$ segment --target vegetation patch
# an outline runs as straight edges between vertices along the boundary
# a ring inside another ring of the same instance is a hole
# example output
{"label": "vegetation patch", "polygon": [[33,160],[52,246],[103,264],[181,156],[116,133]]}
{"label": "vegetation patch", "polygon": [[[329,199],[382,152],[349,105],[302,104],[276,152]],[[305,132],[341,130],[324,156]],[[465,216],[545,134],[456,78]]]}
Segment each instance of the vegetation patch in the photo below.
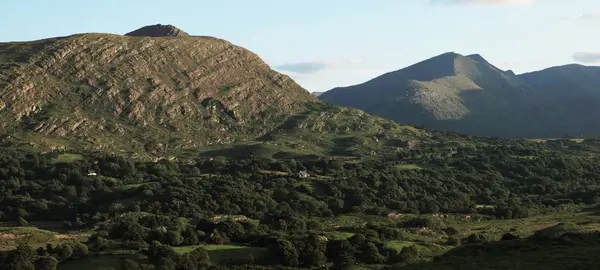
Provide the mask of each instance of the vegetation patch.
{"label": "vegetation patch", "polygon": [[54,164],[59,163],[72,163],[72,162],[84,160],[84,158],[82,155],[78,154],[67,153],[64,153],[60,154],[56,157],[52,159],[52,163]]}

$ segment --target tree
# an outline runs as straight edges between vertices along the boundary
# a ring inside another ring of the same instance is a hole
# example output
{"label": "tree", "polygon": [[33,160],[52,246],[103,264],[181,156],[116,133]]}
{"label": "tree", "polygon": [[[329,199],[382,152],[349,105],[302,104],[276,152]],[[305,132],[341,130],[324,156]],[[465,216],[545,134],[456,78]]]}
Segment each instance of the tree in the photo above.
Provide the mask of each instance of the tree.
{"label": "tree", "polygon": [[39,270],[57,270],[58,262],[54,257],[50,256],[46,256],[41,258],[36,261],[36,269]]}
{"label": "tree", "polygon": [[326,250],[326,240],[319,236],[313,234],[306,238],[301,241],[296,242],[295,246],[298,251],[299,255],[299,263],[304,266],[309,267],[316,267],[321,266],[325,264],[327,259],[325,254]]}
{"label": "tree", "polygon": [[182,255],[181,256],[177,264],[177,269],[186,270],[202,269],[206,269],[210,264],[210,259],[208,255],[207,251],[202,248],[198,248],[193,251]]}
{"label": "tree", "polygon": [[25,219],[23,216],[20,216],[18,217],[17,226],[21,227],[25,227],[29,226],[29,224]]}
{"label": "tree", "polygon": [[123,259],[122,268],[124,270],[139,270],[141,269],[139,265],[136,261],[129,259],[125,259],[124,261]]}
{"label": "tree", "polygon": [[274,255],[273,257],[277,258],[279,263],[283,265],[293,267],[299,265],[299,259],[298,261],[299,256],[297,251],[293,244],[289,241],[284,239],[277,239],[275,244],[271,247],[271,251],[270,253]]}
{"label": "tree", "polygon": [[174,246],[178,246],[182,244],[184,240],[182,236],[179,232],[174,231],[170,231],[166,233],[166,236],[165,243]]}
{"label": "tree", "polygon": [[378,248],[371,242],[367,242],[364,246],[362,252],[360,253],[362,261],[369,264],[374,264],[379,263],[384,261],[385,259],[379,252]]}
{"label": "tree", "polygon": [[355,262],[355,256],[356,250],[354,246],[347,240],[335,240],[327,242],[327,257],[333,260],[333,269],[337,269],[342,270],[349,269]]}
{"label": "tree", "polygon": [[110,240],[104,238],[97,235],[92,235],[88,241],[88,247],[93,250],[96,251],[102,251],[110,247]]}
{"label": "tree", "polygon": [[515,234],[509,233],[504,233],[501,238],[501,241],[508,241],[517,239],[521,238],[518,236],[513,235]]}
{"label": "tree", "polygon": [[8,266],[6,269],[33,270],[35,270],[35,267],[33,263],[36,255],[34,250],[27,244],[22,243],[18,245],[17,249],[11,252],[8,259]]}
{"label": "tree", "polygon": [[223,235],[219,232],[220,231],[215,230],[210,237],[207,242],[219,245],[229,243],[230,239]]}
{"label": "tree", "polygon": [[245,230],[243,226],[239,223],[235,221],[229,219],[224,221],[217,224],[216,227],[219,232],[224,236],[226,236],[234,241],[238,241],[242,239],[243,238],[245,234]]}
{"label": "tree", "polygon": [[148,252],[148,257],[150,262],[155,265],[163,265],[163,263],[169,260],[173,261],[177,257],[177,253],[173,249],[167,245],[163,245],[157,241],[153,241],[150,245]]}
{"label": "tree", "polygon": [[412,246],[406,247],[402,248],[402,249],[398,256],[399,256],[399,260],[404,263],[412,263],[418,260],[419,256],[419,255],[418,251],[414,245]]}
{"label": "tree", "polygon": [[183,234],[184,244],[189,245],[197,245],[199,242],[198,234],[197,234],[192,227],[188,227],[184,230]]}
{"label": "tree", "polygon": [[59,261],[63,261],[67,260],[72,257],[73,253],[73,248],[68,244],[62,244],[58,246],[57,245],[56,252],[57,252]]}
{"label": "tree", "polygon": [[89,252],[89,251],[88,247],[84,244],[80,243],[75,243],[72,248],[73,250],[73,255],[78,258],[80,258],[88,256]]}
{"label": "tree", "polygon": [[44,257],[48,255],[48,252],[43,247],[39,247],[36,251],[37,256]]}

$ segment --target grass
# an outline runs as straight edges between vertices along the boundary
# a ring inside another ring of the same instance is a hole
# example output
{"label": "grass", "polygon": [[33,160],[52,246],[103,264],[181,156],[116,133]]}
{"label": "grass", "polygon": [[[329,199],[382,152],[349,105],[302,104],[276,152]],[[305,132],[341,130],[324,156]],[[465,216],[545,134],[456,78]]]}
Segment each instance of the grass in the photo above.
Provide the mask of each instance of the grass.
{"label": "grass", "polygon": [[335,231],[329,234],[328,235],[328,239],[331,240],[342,240],[347,239],[355,235],[355,234],[356,233]]}
{"label": "grass", "polygon": [[245,246],[239,245],[196,245],[190,246],[174,247],[175,251],[180,254],[188,253],[200,247],[206,249],[208,253],[211,260],[216,263],[244,263],[248,262],[252,260],[258,260],[266,258],[268,256],[268,252],[266,248]]}
{"label": "grass", "polygon": [[422,167],[418,165],[414,164],[401,164],[396,167],[400,170],[418,170],[422,169]]}
{"label": "grass", "polygon": [[389,247],[394,249],[398,251],[401,251],[403,248],[413,246],[415,245],[415,243],[410,241],[394,240],[390,241],[389,241],[385,244]]}
{"label": "grass", "polygon": [[82,259],[75,260],[59,265],[58,270],[79,270],[83,269],[92,270],[119,270],[123,269],[122,264],[123,260],[127,259],[131,259],[139,262],[146,260],[145,256],[138,253],[128,253],[130,254],[108,255],[92,256]]}
{"label": "grass", "polygon": [[140,187],[144,185],[154,183],[158,183],[156,182],[145,182],[141,183],[129,184],[123,186],[123,189],[134,189]]}
{"label": "grass", "polygon": [[52,164],[63,163],[74,163],[72,162],[83,160],[84,158],[83,156],[79,154],[63,153],[64,154],[60,154],[55,158],[53,158],[51,162]]}
{"label": "grass", "polygon": [[552,240],[534,240],[529,238],[510,241],[496,242],[483,245],[472,245],[459,247],[441,256],[437,260],[401,267],[396,269],[468,269],[553,269],[561,270],[574,269],[600,269],[600,262],[597,258],[600,248],[597,234],[587,235],[586,234],[567,238],[559,237]]}
{"label": "grass", "polygon": [[49,243],[56,244],[63,242],[81,241],[85,241],[88,235],[64,234],[58,234],[51,231],[39,229],[35,227],[6,227],[4,228],[0,228],[0,251],[14,249],[21,243],[26,243],[35,248],[44,246]]}

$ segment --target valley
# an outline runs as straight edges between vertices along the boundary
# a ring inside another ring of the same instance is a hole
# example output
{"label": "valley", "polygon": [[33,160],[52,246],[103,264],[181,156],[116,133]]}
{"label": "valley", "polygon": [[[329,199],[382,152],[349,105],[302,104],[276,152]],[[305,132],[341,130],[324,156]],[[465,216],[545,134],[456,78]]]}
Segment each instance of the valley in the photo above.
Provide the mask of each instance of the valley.
{"label": "valley", "polygon": [[[368,85],[311,94],[287,76],[272,70],[260,57],[248,50],[221,39],[191,34],[171,25],[149,25],[123,35],[90,33],[25,42],[0,43],[0,269],[36,270],[247,269],[508,269],[597,269],[596,255],[600,242],[600,186],[600,140],[593,138],[594,128],[580,130],[579,125],[593,118],[566,118],[576,107],[560,106],[514,73],[500,70],[478,55],[446,54],[373,80],[374,90]],[[529,79],[539,85],[559,85],[533,73]],[[387,89],[406,86],[401,98]],[[338,98],[345,107],[326,102]]]}

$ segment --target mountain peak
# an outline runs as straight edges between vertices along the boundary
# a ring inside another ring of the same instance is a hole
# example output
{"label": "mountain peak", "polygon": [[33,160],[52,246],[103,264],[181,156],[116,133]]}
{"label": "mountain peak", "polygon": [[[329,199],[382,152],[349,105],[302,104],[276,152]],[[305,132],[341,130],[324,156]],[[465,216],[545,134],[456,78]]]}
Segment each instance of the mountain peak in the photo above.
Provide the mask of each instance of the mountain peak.
{"label": "mountain peak", "polygon": [[146,26],[125,34],[126,36],[149,37],[174,37],[189,36],[189,34],[176,27],[172,25],[167,25],[158,24]]}
{"label": "mountain peak", "polygon": [[471,59],[477,62],[483,63],[487,63],[488,61],[479,54],[469,54],[471,55],[467,55],[466,57]]}

